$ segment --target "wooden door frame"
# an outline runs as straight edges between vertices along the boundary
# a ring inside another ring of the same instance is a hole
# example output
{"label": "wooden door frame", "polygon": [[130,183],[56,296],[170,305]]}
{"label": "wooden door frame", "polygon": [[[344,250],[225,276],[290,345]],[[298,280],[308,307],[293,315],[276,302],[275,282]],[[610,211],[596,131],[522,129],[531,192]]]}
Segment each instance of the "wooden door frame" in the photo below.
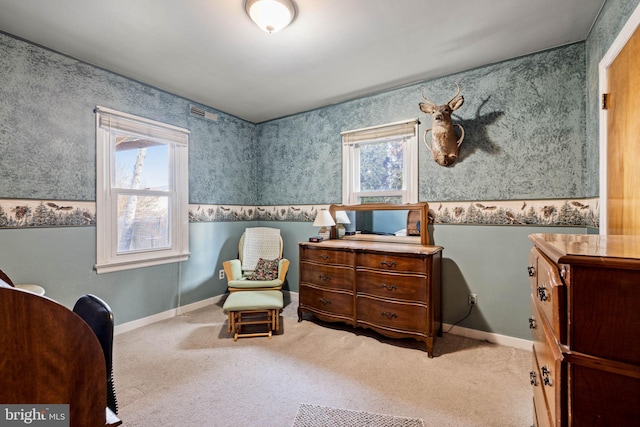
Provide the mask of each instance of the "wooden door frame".
{"label": "wooden door frame", "polygon": [[607,167],[607,151],[608,147],[607,138],[607,133],[608,113],[606,109],[602,109],[602,104],[603,95],[608,93],[608,69],[614,61],[640,25],[640,5],[638,5],[608,50],[599,63],[599,92],[598,96],[599,114],[599,197],[600,206],[599,233],[602,235],[607,234],[608,213],[607,215],[608,203],[607,198],[608,194],[607,189],[608,180]]}

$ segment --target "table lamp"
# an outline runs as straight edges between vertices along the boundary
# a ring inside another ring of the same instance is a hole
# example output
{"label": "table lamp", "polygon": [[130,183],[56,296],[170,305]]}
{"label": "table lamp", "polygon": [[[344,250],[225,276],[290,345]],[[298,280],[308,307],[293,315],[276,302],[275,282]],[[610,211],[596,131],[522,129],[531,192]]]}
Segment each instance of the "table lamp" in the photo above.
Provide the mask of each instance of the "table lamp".
{"label": "table lamp", "polygon": [[320,232],[319,230],[318,236],[322,237],[325,239],[330,239],[330,233],[327,228],[335,225],[336,224],[331,215],[328,211],[323,209],[319,211],[314,221],[313,226],[317,227],[321,227]]}
{"label": "table lamp", "polygon": [[336,219],[337,227],[336,225],[337,234],[337,238],[341,238],[345,236],[345,229],[344,224],[350,224],[350,221],[346,211],[336,211]]}

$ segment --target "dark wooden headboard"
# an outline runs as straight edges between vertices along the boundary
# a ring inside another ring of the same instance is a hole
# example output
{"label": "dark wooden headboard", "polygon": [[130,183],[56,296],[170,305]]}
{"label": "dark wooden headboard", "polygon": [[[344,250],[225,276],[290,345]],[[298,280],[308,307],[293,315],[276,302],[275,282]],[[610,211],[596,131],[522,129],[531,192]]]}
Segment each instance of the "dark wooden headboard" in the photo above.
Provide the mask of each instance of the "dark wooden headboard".
{"label": "dark wooden headboard", "polygon": [[106,373],[105,360],[100,343],[91,329],[80,317],[62,305],[48,298],[18,289],[0,286],[0,401],[4,404],[69,404],[69,420],[71,426],[106,426]]}

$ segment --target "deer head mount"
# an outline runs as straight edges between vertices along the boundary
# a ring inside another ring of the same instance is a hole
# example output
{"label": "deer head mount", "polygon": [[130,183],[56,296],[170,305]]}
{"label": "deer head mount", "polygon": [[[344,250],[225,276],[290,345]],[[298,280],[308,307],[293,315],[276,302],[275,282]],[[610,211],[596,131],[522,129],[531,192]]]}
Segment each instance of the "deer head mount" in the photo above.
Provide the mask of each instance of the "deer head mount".
{"label": "deer head mount", "polygon": [[[459,154],[459,148],[464,138],[464,130],[461,125],[452,123],[451,114],[462,106],[464,102],[463,96],[459,96],[460,92],[460,87],[456,84],[457,90],[456,94],[445,105],[437,105],[428,99],[423,92],[422,96],[426,102],[419,104],[420,110],[425,113],[431,115],[432,119],[432,127],[424,131],[424,143],[431,152],[434,159],[439,165],[447,167],[451,165],[456,161]],[[430,145],[427,141],[427,133],[432,130],[432,141]],[[461,136],[459,138],[455,131],[454,126],[457,126],[460,130]]]}

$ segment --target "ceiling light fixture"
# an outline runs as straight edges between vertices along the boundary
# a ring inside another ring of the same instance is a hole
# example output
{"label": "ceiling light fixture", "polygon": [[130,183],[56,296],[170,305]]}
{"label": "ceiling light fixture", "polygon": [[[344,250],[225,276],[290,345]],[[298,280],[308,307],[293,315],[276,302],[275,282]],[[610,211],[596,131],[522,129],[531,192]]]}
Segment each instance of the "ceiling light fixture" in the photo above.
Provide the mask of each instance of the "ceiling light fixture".
{"label": "ceiling light fixture", "polygon": [[245,7],[247,13],[252,20],[263,30],[270,33],[273,33],[281,30],[290,24],[295,15],[295,7],[292,0],[246,0]]}

